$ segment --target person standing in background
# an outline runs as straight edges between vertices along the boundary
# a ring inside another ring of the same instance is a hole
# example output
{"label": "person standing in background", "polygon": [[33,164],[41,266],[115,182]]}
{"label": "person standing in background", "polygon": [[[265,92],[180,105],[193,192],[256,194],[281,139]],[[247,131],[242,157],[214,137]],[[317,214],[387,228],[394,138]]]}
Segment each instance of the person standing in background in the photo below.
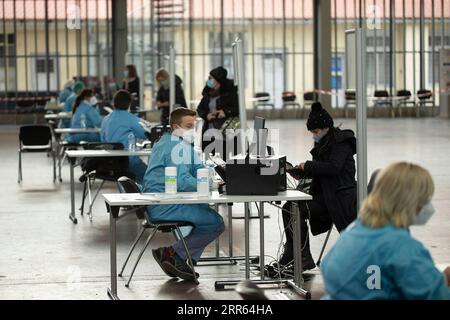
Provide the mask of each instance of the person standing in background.
{"label": "person standing in background", "polygon": [[137,74],[136,66],[131,64],[126,66],[126,70],[124,70],[124,78],[122,88],[126,90],[131,94],[132,100],[130,112],[135,114],[140,105],[140,80]]}
{"label": "person standing in background", "polygon": [[[159,86],[156,99],[156,104],[159,110],[161,110],[161,116],[160,118],[161,124],[165,126],[169,124],[170,104],[170,80],[169,73],[164,69],[159,69],[156,74],[155,78]],[[185,99],[184,92],[182,86],[182,82],[181,78],[177,75],[175,75],[175,103],[180,107],[187,108],[187,104]]]}
{"label": "person standing in background", "polygon": [[74,84],[73,80],[68,80],[65,84],[63,89],[60,93],[58,98],[60,103],[64,103],[68,97],[72,94],[72,87]]}

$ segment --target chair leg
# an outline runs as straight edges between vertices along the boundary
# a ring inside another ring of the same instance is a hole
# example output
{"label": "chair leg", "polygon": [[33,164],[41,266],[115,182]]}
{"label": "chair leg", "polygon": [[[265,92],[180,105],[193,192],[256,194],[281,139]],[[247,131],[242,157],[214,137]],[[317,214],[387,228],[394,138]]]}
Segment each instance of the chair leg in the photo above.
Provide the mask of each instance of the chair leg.
{"label": "chair leg", "polygon": [[[87,190],[89,202],[89,209],[91,206],[92,201],[91,192],[91,179],[89,175],[87,178]],[[90,216],[91,212],[88,212],[88,214],[90,217],[91,220],[93,218]]]}
{"label": "chair leg", "polygon": [[194,278],[194,282],[197,284],[199,283],[195,273],[194,265],[189,251],[187,247],[187,245],[179,227],[177,225],[176,230],[176,231],[182,242],[187,256],[188,258],[189,265],[191,268],[192,273]]}
{"label": "chair leg", "polygon": [[87,179],[89,178],[86,178],[85,182],[84,180],[83,189],[83,194],[81,206],[79,210],[81,211],[80,214],[83,215],[84,213],[84,206],[86,195]]}
{"label": "chair leg", "polygon": [[53,150],[53,149],[51,150],[53,162],[53,181],[55,184],[56,180],[56,161],[55,152]]}
{"label": "chair leg", "polygon": [[92,219],[92,208],[95,201],[98,195],[100,190],[103,186],[105,182],[105,180],[103,180],[97,190],[92,200],[91,202],[90,200],[89,212],[88,214],[90,218],[91,221]]}
{"label": "chair leg", "polygon": [[18,183],[21,183],[22,181],[22,162],[21,158],[22,158],[21,154],[22,154],[20,149],[19,152],[19,159],[18,176]]}
{"label": "chair leg", "polygon": [[331,232],[333,228],[334,227],[331,227],[328,232],[326,236],[326,238],[323,245],[318,259],[316,263],[317,266],[320,266],[321,260],[322,257],[326,246],[330,236]]}
{"label": "chair leg", "polygon": [[142,230],[138,235],[132,245],[125,260],[120,272],[117,276],[122,277],[122,275],[127,264],[131,255],[135,248],[137,244],[143,235],[146,229],[147,228],[142,228]]}
{"label": "chair leg", "polygon": [[137,266],[143,254],[150,243],[154,236],[158,230],[158,227],[156,227],[152,232],[147,239],[145,244],[143,248],[142,248],[134,265],[132,271],[128,280],[126,284],[124,285],[128,288],[131,281]]}

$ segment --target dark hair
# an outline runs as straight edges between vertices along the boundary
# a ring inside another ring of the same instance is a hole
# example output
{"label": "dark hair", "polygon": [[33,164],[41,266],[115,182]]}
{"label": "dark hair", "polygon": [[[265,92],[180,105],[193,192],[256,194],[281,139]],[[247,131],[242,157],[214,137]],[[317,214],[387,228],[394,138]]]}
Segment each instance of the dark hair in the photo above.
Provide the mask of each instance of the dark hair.
{"label": "dark hair", "polygon": [[197,114],[196,112],[190,109],[186,108],[178,108],[174,110],[173,110],[170,115],[170,119],[169,123],[171,127],[175,124],[179,125],[182,121],[182,118],[186,116],[194,116],[194,118]]}
{"label": "dark hair", "polygon": [[131,64],[130,65],[126,65],[126,67],[128,70],[128,78],[133,78],[137,77],[137,73],[136,66]]}
{"label": "dark hair", "polygon": [[126,90],[122,89],[118,91],[114,94],[113,101],[113,106],[115,109],[126,110],[129,108],[131,101],[131,97],[130,93]]}
{"label": "dark hair", "polygon": [[74,103],[72,110],[72,114],[75,114],[76,110],[80,104],[86,97],[93,96],[94,94],[93,90],[89,89],[83,89],[83,90],[77,97]]}

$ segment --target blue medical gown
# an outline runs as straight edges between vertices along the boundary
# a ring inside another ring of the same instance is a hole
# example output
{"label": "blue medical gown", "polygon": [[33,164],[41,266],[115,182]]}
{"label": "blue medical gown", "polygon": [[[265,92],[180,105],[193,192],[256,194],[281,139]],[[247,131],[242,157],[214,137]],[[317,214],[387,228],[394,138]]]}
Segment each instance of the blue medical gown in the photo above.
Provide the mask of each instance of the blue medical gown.
{"label": "blue medical gown", "polygon": [[[84,114],[86,119],[86,128],[100,128],[102,122],[102,118],[96,108],[95,108],[85,101],[82,101],[76,110],[75,114],[72,116],[71,123],[71,128],[81,128],[81,115]],[[80,141],[95,142],[100,141],[100,137],[99,133],[84,133],[82,134],[71,134],[66,137],[66,141],[73,143],[79,143]]]}
{"label": "blue medical gown", "polygon": [[[125,110],[117,109],[103,119],[101,126],[101,142],[118,143],[122,143],[125,149],[128,148],[128,134],[133,133],[137,139],[146,139],[145,131],[139,123],[139,118]],[[144,176],[147,166],[138,156],[129,157],[129,169],[136,177],[135,179],[137,183],[142,184],[142,180]]]}
{"label": "blue medical gown", "polygon": [[[179,137],[166,133],[161,138],[153,147],[151,159],[144,177],[142,191],[145,192],[165,192],[165,167],[172,166],[177,167],[177,192],[196,192],[197,188],[197,170],[204,167],[199,157],[194,150],[193,146],[181,140]],[[208,233],[215,232],[222,227],[223,221],[221,217],[206,204],[196,204],[194,205],[153,205],[148,207],[148,213],[151,220],[173,220],[188,221],[194,224],[196,233]]]}
{"label": "blue medical gown", "polygon": [[60,103],[64,103],[66,100],[73,92],[70,88],[64,88],[60,93],[58,98]]}
{"label": "blue medical gown", "polygon": [[[371,228],[364,225],[357,218],[341,235],[333,247],[324,258],[321,264],[321,269],[327,294],[324,298],[333,299],[450,299],[450,290],[446,285],[444,275],[435,266],[428,250],[419,242],[412,238],[408,230],[388,225],[381,228]],[[380,282],[375,282],[378,273]]]}
{"label": "blue medical gown", "polygon": [[[75,101],[77,96],[76,93],[72,92],[66,99],[64,102],[63,111],[64,112],[72,112],[72,107]],[[71,120],[69,119],[62,119],[62,126],[65,128],[70,128],[71,126]]]}

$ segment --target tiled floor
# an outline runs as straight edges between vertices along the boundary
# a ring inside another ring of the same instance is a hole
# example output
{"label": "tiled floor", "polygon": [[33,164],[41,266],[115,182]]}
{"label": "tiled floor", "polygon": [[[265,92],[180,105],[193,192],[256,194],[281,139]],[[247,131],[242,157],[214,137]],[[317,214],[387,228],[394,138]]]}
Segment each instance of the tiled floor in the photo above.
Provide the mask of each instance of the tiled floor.
{"label": "tiled floor", "polygon": [[[73,225],[68,218],[70,203],[67,163],[63,169],[63,183],[52,184],[51,159],[42,154],[24,154],[23,159],[23,184],[17,185],[17,165],[18,127],[2,126],[0,130],[0,189],[0,254],[0,299],[107,299],[106,290],[109,284],[109,224],[103,201],[99,198],[94,207],[94,218],[91,223],[86,216],[78,219],[78,225]],[[450,170],[448,158],[450,154],[450,120],[438,119],[413,119],[370,119],[368,123],[368,167],[370,172],[395,160],[407,160],[422,164],[432,173],[436,186],[434,202],[437,212],[426,227],[412,228],[412,234],[428,247],[437,264],[450,264],[450,220],[448,211],[450,207]],[[196,286],[189,283],[172,281],[162,272],[148,251],[141,262],[129,289],[124,287],[125,280],[119,279],[119,296],[123,299],[240,299],[239,295],[232,290],[214,291],[214,282],[218,280],[243,278],[242,265],[198,266],[200,285]],[[310,158],[309,150],[313,141],[306,131],[304,120],[279,120],[266,122],[268,128],[279,128],[280,143],[276,148],[293,163],[299,163]],[[277,208],[265,207],[270,218],[266,219],[266,262],[276,255],[280,240],[281,218]],[[118,223],[118,264],[123,260],[139,226],[132,216]],[[308,272],[306,287],[312,291],[313,299],[318,299],[324,292],[319,269]],[[243,219],[233,219],[234,252],[243,255]],[[265,292],[269,297],[275,299],[297,299],[301,298],[288,289],[275,287]],[[259,228],[257,220],[251,220],[251,253],[256,254],[259,248],[258,232]],[[313,256],[317,259],[325,234],[311,239]],[[172,241],[168,234],[158,236],[152,247],[157,247]],[[336,119],[336,124],[342,123],[343,128],[355,128],[354,120]],[[222,250],[226,253],[228,245],[226,231],[220,242]],[[77,208],[80,204],[81,184],[77,183]],[[236,205],[234,211],[236,216],[243,213],[243,207]],[[335,230],[331,235],[330,246],[336,239],[338,235]],[[111,183],[103,190],[111,192],[116,188]],[[206,254],[214,255],[214,247],[210,245]],[[252,275],[257,278],[257,270]]]}

